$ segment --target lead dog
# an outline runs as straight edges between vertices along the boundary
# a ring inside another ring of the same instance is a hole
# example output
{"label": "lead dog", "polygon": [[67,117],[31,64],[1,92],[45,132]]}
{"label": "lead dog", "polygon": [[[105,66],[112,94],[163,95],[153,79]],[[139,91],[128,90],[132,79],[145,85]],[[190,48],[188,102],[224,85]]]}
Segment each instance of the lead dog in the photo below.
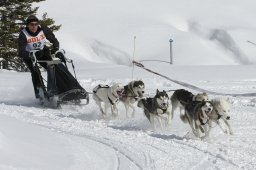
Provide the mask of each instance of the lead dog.
{"label": "lead dog", "polygon": [[132,117],[134,117],[135,109],[136,108],[132,105],[139,99],[143,97],[145,86],[143,81],[139,80],[140,81],[132,81],[125,86],[124,87],[124,91],[123,95],[120,99],[120,101],[124,104],[126,111],[126,117],[128,117],[128,111],[130,107],[132,110]]}
{"label": "lead dog", "polygon": [[189,123],[190,127],[191,127],[192,131],[196,137],[201,137],[200,134],[204,134],[203,137],[205,137],[206,136],[208,131],[209,131],[209,127],[208,123],[209,119],[208,115],[213,111],[213,106],[211,102],[209,101],[194,101],[189,104],[188,104],[185,109],[185,114],[179,116],[184,123]]}
{"label": "lead dog", "polygon": [[147,98],[139,100],[137,105],[139,106],[137,107],[143,108],[145,116],[147,117],[151,124],[153,124],[155,130],[155,119],[158,121],[162,129],[163,127],[162,121],[163,117],[160,116],[167,113],[169,119],[171,116],[169,99],[168,95],[164,89],[161,93],[157,88],[156,95],[152,98]]}
{"label": "lead dog", "polygon": [[[219,125],[221,129],[222,129],[224,133],[233,135],[233,132],[231,128],[229,122],[228,124],[228,120],[230,120],[230,109],[231,107],[229,102],[224,98],[216,98],[211,100],[212,104],[213,102],[213,111],[208,115],[210,119],[209,124],[210,128],[212,127],[212,122],[214,122],[218,125]],[[221,126],[223,125],[222,124],[223,122],[226,127]],[[207,135],[209,135],[210,131],[210,129],[209,130]]]}
{"label": "lead dog", "polygon": [[[93,98],[98,106],[99,106],[101,112],[104,118],[106,116],[108,108],[110,107],[111,108],[112,116],[114,116],[114,117],[118,115],[117,103],[120,97],[121,97],[124,90],[124,86],[121,84],[118,83],[111,86],[105,85],[100,84],[93,89]],[[100,104],[104,103],[105,108],[103,112],[103,110],[102,105]]]}
{"label": "lead dog", "polygon": [[174,112],[178,107],[181,115],[185,113],[185,107],[193,101],[209,101],[208,95],[205,93],[199,93],[195,95],[192,93],[184,89],[178,89],[177,91],[176,89],[171,97],[172,111],[171,115],[172,115],[171,119],[168,121],[171,121],[173,117]]}

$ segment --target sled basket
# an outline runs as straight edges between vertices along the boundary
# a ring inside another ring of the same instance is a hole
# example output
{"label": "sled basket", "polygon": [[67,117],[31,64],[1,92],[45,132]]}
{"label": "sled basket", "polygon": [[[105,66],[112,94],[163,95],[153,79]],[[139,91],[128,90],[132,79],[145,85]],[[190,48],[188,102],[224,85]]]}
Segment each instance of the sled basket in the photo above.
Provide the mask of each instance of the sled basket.
{"label": "sled basket", "polygon": [[[38,68],[38,63],[43,62],[47,63],[47,87],[44,86],[43,79],[41,73],[39,74],[43,84],[42,85],[44,93],[44,98],[47,98],[49,102],[53,97],[57,100],[55,100],[53,105],[57,105],[56,108],[60,104],[69,102],[80,103],[81,98],[82,99],[86,99],[86,104],[90,103],[89,102],[89,95],[87,91],[81,86],[77,80],[69,71],[66,65],[66,62],[65,64],[58,58],[53,58],[53,60],[49,61],[44,61],[36,60],[36,56],[35,58],[35,62],[34,66]],[[63,56],[65,56],[63,51],[56,51],[58,52],[62,52]],[[39,68],[37,70],[40,72]]]}

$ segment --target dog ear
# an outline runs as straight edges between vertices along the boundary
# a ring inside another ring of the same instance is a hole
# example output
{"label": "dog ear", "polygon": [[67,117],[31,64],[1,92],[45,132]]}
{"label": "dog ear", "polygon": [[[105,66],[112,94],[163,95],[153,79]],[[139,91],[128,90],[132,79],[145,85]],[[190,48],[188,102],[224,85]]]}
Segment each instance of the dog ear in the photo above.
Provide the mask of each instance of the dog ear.
{"label": "dog ear", "polygon": [[137,85],[137,81],[134,81],[133,86],[134,87],[138,86]]}
{"label": "dog ear", "polygon": [[164,90],[163,89],[163,93],[169,98],[169,97],[168,93]]}
{"label": "dog ear", "polygon": [[156,93],[157,94],[159,94],[159,90],[157,88]]}

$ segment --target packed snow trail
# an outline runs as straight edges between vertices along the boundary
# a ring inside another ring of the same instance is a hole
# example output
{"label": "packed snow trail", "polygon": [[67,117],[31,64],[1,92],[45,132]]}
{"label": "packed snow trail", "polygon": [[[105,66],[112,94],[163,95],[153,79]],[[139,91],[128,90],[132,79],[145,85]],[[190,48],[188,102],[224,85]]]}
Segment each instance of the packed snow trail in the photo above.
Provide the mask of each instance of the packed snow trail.
{"label": "packed snow trail", "polygon": [[[0,91],[2,95],[0,103],[0,130],[1,134],[0,147],[0,158],[0,168],[5,169],[60,169],[90,169],[118,169],[122,170],[135,169],[154,169],[158,170],[183,169],[256,169],[255,161],[256,155],[255,145],[256,133],[256,126],[254,121],[256,117],[256,99],[248,97],[231,97],[232,110],[230,123],[234,132],[232,136],[224,134],[216,125],[212,131],[209,138],[203,141],[197,139],[191,134],[186,135],[190,129],[188,125],[182,123],[176,111],[171,127],[162,131],[158,130],[153,132],[152,127],[143,114],[142,109],[136,108],[136,118],[125,118],[125,108],[119,103],[120,116],[114,120],[110,116],[105,119],[101,118],[100,111],[92,99],[88,106],[64,106],[60,109],[51,109],[40,106],[34,97],[29,73],[22,73],[2,72],[0,78]],[[255,91],[256,81],[251,78],[238,80],[220,79],[212,74],[211,80],[205,79],[207,73],[199,79],[194,80],[183,78],[185,80],[200,87],[205,87],[217,91],[246,93]],[[115,82],[121,82],[125,84],[130,81],[128,77],[120,67],[96,68],[87,67],[86,74],[78,79],[88,92],[99,83],[107,84]],[[135,75],[140,75],[146,85],[146,95],[154,95],[156,89],[176,89],[181,87],[166,80],[160,79],[144,73],[138,74],[135,69]],[[45,165],[40,164],[41,157],[33,156],[34,150],[39,150],[40,155],[49,155],[44,159]],[[182,72],[183,68],[174,74],[190,76]],[[58,161],[54,162],[49,158],[57,156]],[[238,69],[233,75],[241,74],[241,69]],[[105,79],[105,75],[113,75],[111,79]],[[22,155],[24,159],[17,159],[16,155]],[[190,68],[190,74],[195,74],[195,70]],[[34,159],[28,160],[23,160],[27,157]],[[24,137],[18,137],[24,133]],[[9,153],[16,153],[10,156]]]}
{"label": "packed snow trail", "polygon": [[[78,137],[93,141],[92,143],[86,142],[82,148],[87,148],[88,147],[93,151],[95,143],[99,143],[106,146],[104,147],[104,154],[108,148],[113,149],[116,154],[112,155],[112,164],[116,164],[117,168],[123,164],[129,165],[129,168],[125,167],[125,169],[175,169],[177,168],[186,169],[192,166],[198,166],[196,162],[200,162],[204,168],[209,168],[213,166],[222,167],[222,166],[234,169],[239,167],[232,160],[221,154],[218,148],[213,147],[207,148],[211,145],[206,142],[188,139],[172,134],[160,134],[149,131],[142,131],[135,129],[122,129],[118,122],[112,121],[107,122],[103,120],[88,121],[73,117],[64,117],[61,115],[61,111],[48,109],[36,108],[34,107],[30,108],[23,106],[10,106],[2,104],[1,106],[2,114],[11,116],[23,121],[35,124],[50,129],[55,132],[68,135],[78,136]],[[113,165],[108,168],[105,169],[113,169]],[[69,114],[75,114],[68,110]],[[98,153],[99,155],[95,154],[100,157],[102,153]],[[109,154],[104,156],[108,159]],[[187,160],[190,160],[186,163],[183,163]],[[124,164],[121,160],[125,160]],[[99,159],[96,156],[95,159]],[[89,152],[88,154],[93,154]]]}

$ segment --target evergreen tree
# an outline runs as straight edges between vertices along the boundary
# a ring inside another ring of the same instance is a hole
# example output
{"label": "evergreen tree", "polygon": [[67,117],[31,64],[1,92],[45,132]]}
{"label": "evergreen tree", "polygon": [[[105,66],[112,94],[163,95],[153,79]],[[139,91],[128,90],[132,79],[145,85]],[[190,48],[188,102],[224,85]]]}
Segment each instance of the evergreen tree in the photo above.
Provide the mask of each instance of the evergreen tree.
{"label": "evergreen tree", "polygon": [[[27,69],[23,63],[22,59],[18,58],[17,55],[18,43],[17,41],[20,30],[24,27],[26,19],[29,15],[36,15],[38,7],[32,7],[32,3],[44,1],[46,0],[0,0],[0,56],[0,66],[4,69],[15,70],[20,71],[24,71]],[[42,17],[41,24],[49,27],[53,31],[57,31],[62,25],[54,25],[54,20],[50,18],[47,18],[47,12]]]}

